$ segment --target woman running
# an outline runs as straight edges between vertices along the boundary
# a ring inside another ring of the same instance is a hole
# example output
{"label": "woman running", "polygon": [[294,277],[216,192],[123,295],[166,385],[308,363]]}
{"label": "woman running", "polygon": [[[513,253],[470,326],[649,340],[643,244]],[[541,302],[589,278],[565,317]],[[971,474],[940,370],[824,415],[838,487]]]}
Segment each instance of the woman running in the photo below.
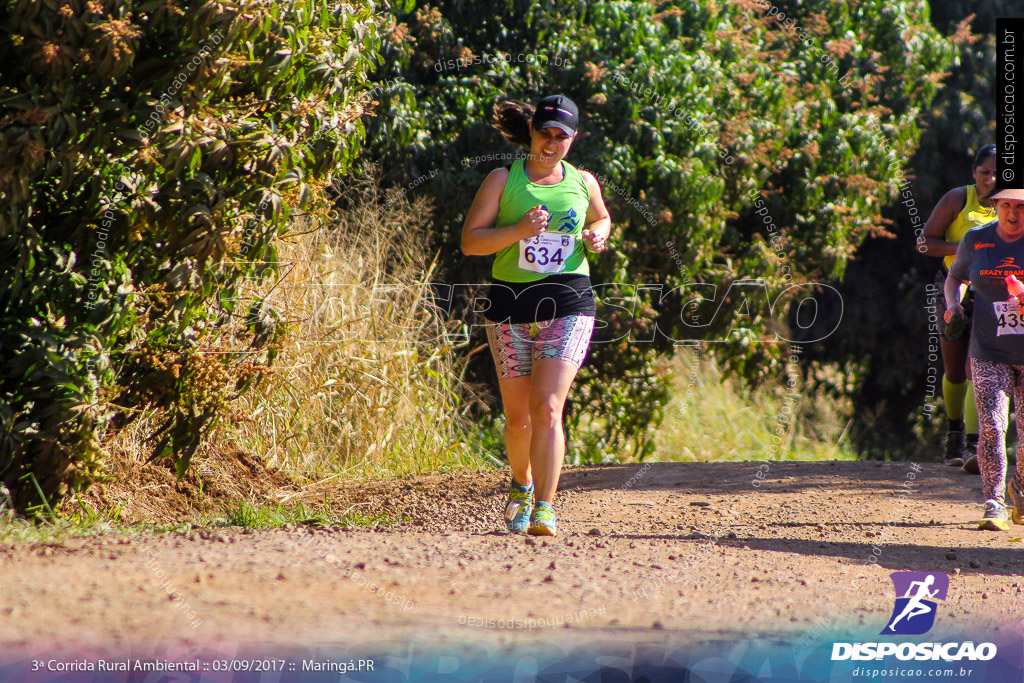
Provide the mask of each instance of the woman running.
{"label": "woman running", "polygon": [[487,336],[498,374],[506,421],[504,434],[512,478],[505,517],[510,532],[555,536],[556,524],[553,503],[565,451],[562,413],[567,394],[588,349],[594,325],[595,308],[585,248],[598,253],[605,249],[612,225],[595,177],[563,161],[575,138],[578,127],[578,109],[570,99],[560,94],[542,98],[536,107],[512,100],[495,106],[493,125],[511,142],[529,150],[527,158],[491,172],[483,182],[465,219],[461,248],[466,255],[495,255],[492,271],[493,281],[488,291]]}
{"label": "woman running", "polygon": [[[1016,476],[1007,481],[1005,443],[1011,393],[1019,416],[1024,405],[1024,313],[1020,310],[1024,297],[1013,295],[1014,279],[1024,280],[1024,190],[1000,190],[992,196],[998,221],[966,233],[960,241],[955,260],[944,284],[946,305],[945,320],[949,322],[954,314],[963,312],[960,302],[962,293],[961,286],[967,284],[975,291],[975,312],[970,341],[971,367],[980,429],[977,456],[983,482],[984,516],[978,528],[992,530],[1009,530],[1007,509],[1004,503],[1004,486],[1011,500],[1013,522],[1024,525],[1024,458],[1017,458]],[[1024,443],[1024,420],[1017,419],[1018,443]]]}
{"label": "woman running", "polygon": [[[996,161],[996,145],[986,145],[979,150],[972,165],[974,184],[953,189],[943,196],[933,210],[923,229],[923,253],[944,258],[934,280],[935,288],[941,291],[957,250],[957,245],[967,231],[993,221],[996,217],[990,199],[985,199],[995,186]],[[948,425],[944,453],[944,463],[951,466],[964,466],[965,471],[978,474],[975,453],[978,436],[978,419],[968,375],[968,348],[971,332],[971,316],[973,309],[973,292],[963,306],[964,324],[961,330],[948,337],[944,326],[939,328],[940,344],[944,367],[943,394]]]}

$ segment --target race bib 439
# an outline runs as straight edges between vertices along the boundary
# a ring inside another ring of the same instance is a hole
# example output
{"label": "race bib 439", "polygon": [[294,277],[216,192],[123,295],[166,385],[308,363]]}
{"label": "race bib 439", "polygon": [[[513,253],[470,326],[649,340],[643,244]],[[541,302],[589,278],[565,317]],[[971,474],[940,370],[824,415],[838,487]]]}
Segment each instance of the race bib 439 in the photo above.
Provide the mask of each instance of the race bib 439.
{"label": "race bib 439", "polygon": [[995,302],[994,304],[997,326],[997,336],[1010,335],[1017,335],[1024,334],[1024,316],[1019,305],[1015,302]]}

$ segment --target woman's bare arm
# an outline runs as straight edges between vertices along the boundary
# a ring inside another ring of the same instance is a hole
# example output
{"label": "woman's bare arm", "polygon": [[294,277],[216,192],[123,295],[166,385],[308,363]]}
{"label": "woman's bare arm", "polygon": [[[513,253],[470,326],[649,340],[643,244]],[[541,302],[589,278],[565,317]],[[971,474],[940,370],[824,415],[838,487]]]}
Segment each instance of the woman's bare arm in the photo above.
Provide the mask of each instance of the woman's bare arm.
{"label": "woman's bare arm", "polygon": [[491,172],[480,186],[465,220],[462,233],[461,248],[466,255],[486,255],[493,254],[523,239],[539,235],[547,228],[548,214],[539,206],[532,209],[517,223],[507,226],[493,227],[498,215],[500,200],[508,178],[509,173],[507,169],[501,168]]}
{"label": "woman's bare arm", "polygon": [[956,188],[946,193],[935,206],[924,227],[922,233],[924,240],[922,253],[936,257],[943,257],[956,254],[957,249],[957,243],[945,241],[945,234],[948,227],[956,218],[966,203],[967,194],[965,188]]}
{"label": "woman's bare arm", "polygon": [[599,253],[607,247],[607,241],[611,231],[611,219],[604,202],[599,184],[591,173],[584,171],[582,173],[590,194],[590,203],[587,210],[586,225],[582,233],[586,246],[591,250]]}

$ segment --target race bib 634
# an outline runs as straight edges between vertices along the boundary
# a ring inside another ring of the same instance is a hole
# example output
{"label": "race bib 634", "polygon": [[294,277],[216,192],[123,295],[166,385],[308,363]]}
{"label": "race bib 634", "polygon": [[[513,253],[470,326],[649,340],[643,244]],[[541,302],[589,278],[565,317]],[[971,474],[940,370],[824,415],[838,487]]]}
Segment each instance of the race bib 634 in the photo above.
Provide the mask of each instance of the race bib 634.
{"label": "race bib 634", "polygon": [[519,268],[539,273],[558,273],[565,270],[567,261],[574,251],[576,237],[572,235],[561,234],[552,232],[547,232],[537,236],[519,241]]}

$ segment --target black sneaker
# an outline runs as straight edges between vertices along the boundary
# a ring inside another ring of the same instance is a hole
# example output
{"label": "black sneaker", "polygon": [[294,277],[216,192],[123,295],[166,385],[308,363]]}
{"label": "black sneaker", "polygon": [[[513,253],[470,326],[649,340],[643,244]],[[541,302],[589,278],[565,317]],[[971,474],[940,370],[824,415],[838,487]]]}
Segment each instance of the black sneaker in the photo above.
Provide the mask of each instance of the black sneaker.
{"label": "black sneaker", "polygon": [[968,474],[980,475],[980,468],[978,464],[977,458],[978,438],[978,434],[967,434],[967,457],[964,458],[963,471]]}
{"label": "black sneaker", "polygon": [[962,431],[948,431],[946,437],[946,441],[944,455],[944,464],[948,466],[959,467],[963,466],[968,454],[966,443],[966,434]]}

